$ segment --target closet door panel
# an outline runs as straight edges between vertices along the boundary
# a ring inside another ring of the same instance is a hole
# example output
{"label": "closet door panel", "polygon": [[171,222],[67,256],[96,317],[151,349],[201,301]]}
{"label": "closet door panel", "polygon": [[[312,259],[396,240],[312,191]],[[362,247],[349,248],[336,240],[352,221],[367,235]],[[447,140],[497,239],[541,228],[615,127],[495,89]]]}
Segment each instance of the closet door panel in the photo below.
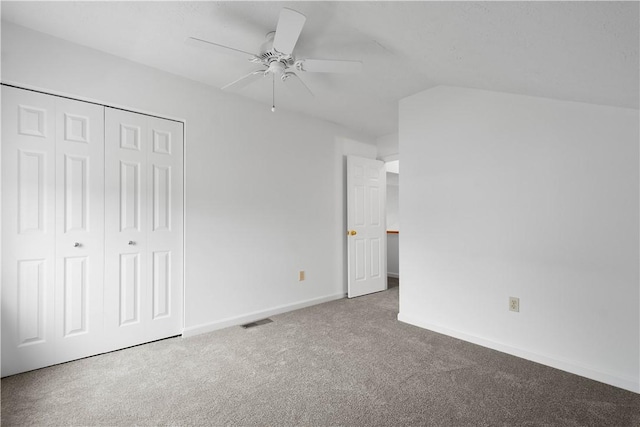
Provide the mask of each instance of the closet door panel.
{"label": "closet door panel", "polygon": [[55,295],[55,129],[55,102],[53,96],[2,86],[2,320],[2,377],[55,363],[54,299]]}
{"label": "closet door panel", "polygon": [[149,133],[148,176],[149,187],[148,200],[148,228],[149,271],[151,294],[151,322],[150,329],[156,336],[181,333],[182,327],[183,288],[182,284],[183,270],[183,124],[175,121],[149,117],[148,122]]}
{"label": "closet door panel", "polygon": [[93,104],[61,98],[56,98],[56,219],[56,334],[60,341],[57,356],[61,362],[104,352],[101,338],[103,330],[104,232],[104,107]]}
{"label": "closet door panel", "polygon": [[148,269],[149,261],[147,245],[148,213],[147,198],[148,179],[147,164],[148,135],[147,116],[110,108],[105,108],[105,199],[106,203],[105,214],[105,327],[106,337],[112,349],[138,344],[146,341],[145,320],[151,317],[151,308],[144,302],[149,299],[148,280]]}
{"label": "closet door panel", "polygon": [[107,328],[109,335],[118,348],[181,334],[183,325],[182,307],[183,303],[183,236],[183,131],[181,123],[124,111],[106,108],[106,269],[105,308],[107,315]]}

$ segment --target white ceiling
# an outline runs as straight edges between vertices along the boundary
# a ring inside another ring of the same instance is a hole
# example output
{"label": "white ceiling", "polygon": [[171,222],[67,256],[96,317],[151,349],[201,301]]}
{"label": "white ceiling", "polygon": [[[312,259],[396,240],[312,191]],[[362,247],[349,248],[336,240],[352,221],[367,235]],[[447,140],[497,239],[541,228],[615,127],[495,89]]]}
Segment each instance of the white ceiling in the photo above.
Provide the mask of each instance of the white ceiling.
{"label": "white ceiling", "polygon": [[[439,84],[444,84],[632,108],[639,108],[639,2],[629,2],[250,2],[2,2],[2,19],[71,41],[217,87],[221,87],[256,68],[242,58],[205,51],[183,44],[186,37],[193,36],[252,52],[257,52],[267,32],[274,30],[280,9],[285,6],[306,14],[307,21],[294,52],[298,57],[329,59],[361,59],[365,69],[361,75],[335,75],[304,73],[302,78],[315,94],[315,98],[295,98],[283,86],[276,89],[276,102],[281,109],[293,110],[341,124],[375,137],[397,132],[397,101],[406,96]],[[237,91],[239,95],[259,100],[269,109],[271,102],[271,84],[263,80]]]}

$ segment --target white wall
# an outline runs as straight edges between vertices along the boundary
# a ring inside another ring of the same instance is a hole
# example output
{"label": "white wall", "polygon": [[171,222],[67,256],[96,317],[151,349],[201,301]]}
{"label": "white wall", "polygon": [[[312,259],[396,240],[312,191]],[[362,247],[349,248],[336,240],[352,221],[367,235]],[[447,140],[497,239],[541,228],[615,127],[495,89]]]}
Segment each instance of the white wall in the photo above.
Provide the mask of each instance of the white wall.
{"label": "white wall", "polygon": [[398,159],[399,151],[399,138],[397,133],[393,133],[376,138],[376,142],[378,153],[378,158],[385,161]]}
{"label": "white wall", "polygon": [[[400,101],[400,147],[402,154],[402,191],[400,197],[403,227],[401,268],[400,320],[504,351],[631,390],[640,391],[639,228],[639,111],[452,87],[437,87]],[[520,297],[520,313],[508,312],[508,296]]]}
{"label": "white wall", "polygon": [[391,173],[387,172],[387,227],[388,230],[399,230],[400,226],[399,207],[399,174]]}
{"label": "white wall", "polygon": [[[198,333],[303,305],[343,296],[346,291],[344,260],[346,240],[345,234],[343,152],[352,152],[376,156],[374,141],[336,125],[281,110],[274,114],[269,107],[160,71],[3,22],[2,27],[2,81],[172,118],[186,121],[186,282],[185,313],[187,333]],[[306,281],[297,282],[297,271],[306,270]]]}

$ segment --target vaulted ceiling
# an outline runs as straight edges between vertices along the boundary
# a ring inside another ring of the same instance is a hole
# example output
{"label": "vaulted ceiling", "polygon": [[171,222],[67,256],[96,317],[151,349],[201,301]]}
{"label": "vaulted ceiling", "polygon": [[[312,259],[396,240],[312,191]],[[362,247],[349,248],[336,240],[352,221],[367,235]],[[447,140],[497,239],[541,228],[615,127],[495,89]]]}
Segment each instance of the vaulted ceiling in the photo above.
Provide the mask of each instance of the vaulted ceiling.
{"label": "vaulted ceiling", "polygon": [[[296,111],[341,124],[375,137],[397,132],[397,100],[419,91],[443,84],[631,108],[639,108],[639,2],[414,2],[268,2],[114,2],[3,2],[1,19],[219,88],[257,68],[241,56],[207,51],[184,44],[186,37],[195,37],[257,53],[267,33],[275,29],[281,8],[286,7],[302,12],[307,18],[294,53],[299,57],[326,59],[361,59],[364,67],[361,75],[306,73],[300,75],[316,96],[298,96],[280,85],[275,88],[278,108]],[[270,80],[262,79],[234,92],[262,102],[267,110],[271,105],[272,89]]]}

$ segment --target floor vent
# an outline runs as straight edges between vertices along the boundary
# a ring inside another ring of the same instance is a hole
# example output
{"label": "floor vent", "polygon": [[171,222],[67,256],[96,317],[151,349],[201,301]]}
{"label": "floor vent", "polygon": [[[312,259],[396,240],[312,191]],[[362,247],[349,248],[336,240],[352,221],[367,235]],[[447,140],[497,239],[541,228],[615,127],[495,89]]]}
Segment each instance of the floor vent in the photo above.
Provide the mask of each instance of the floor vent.
{"label": "floor vent", "polygon": [[240,326],[245,329],[246,329],[262,325],[274,322],[271,319],[267,318],[265,319],[264,319],[253,322],[246,324]]}

